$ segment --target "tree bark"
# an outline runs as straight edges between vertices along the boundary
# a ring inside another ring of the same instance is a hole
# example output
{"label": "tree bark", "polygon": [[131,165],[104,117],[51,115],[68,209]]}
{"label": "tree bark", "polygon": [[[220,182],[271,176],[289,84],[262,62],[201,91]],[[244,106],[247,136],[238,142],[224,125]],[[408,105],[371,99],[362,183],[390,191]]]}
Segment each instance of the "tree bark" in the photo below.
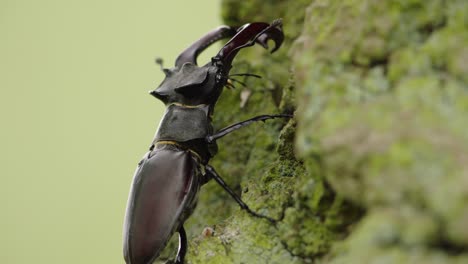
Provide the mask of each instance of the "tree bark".
{"label": "tree bark", "polygon": [[[293,120],[274,120],[252,125],[223,138],[218,142],[220,151],[212,163],[219,173],[242,197],[251,209],[281,221],[275,225],[247,214],[213,181],[202,188],[198,209],[187,223],[190,237],[188,263],[381,263],[468,263],[468,58],[468,2],[464,0],[397,0],[381,1],[373,0],[245,1],[223,0],[222,16],[227,25],[240,25],[254,21],[270,22],[282,16],[286,38],[278,53],[270,54],[259,47],[241,50],[232,72],[247,72],[262,75],[262,79],[251,78],[239,79],[248,85],[224,92],[215,111],[214,124],[219,128],[261,114],[296,112]],[[214,228],[214,235],[201,235],[204,227]]]}

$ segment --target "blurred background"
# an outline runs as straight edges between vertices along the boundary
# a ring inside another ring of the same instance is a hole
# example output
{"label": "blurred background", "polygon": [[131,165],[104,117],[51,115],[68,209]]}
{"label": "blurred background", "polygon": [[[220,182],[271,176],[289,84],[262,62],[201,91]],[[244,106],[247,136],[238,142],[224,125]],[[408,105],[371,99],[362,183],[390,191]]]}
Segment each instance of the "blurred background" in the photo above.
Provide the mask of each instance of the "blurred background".
{"label": "blurred background", "polygon": [[[219,17],[219,1],[126,1],[0,0],[0,90],[1,142],[0,170],[1,184],[0,263],[12,264],[35,263],[123,263],[121,230],[128,191],[136,164],[148,148],[163,112],[163,104],[146,93],[162,82],[163,74],[153,60],[158,56],[164,58],[166,67],[172,67],[176,56],[187,46],[209,30],[221,24]],[[216,52],[218,45],[199,58],[200,65]]]}

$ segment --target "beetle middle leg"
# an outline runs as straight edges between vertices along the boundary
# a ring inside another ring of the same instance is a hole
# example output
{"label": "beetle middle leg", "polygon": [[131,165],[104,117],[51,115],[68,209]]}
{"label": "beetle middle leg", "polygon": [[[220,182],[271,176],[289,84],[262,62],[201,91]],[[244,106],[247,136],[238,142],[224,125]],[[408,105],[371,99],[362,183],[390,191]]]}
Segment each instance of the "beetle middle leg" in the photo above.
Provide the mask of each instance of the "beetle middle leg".
{"label": "beetle middle leg", "polygon": [[213,178],[224,190],[228,192],[233,199],[238,203],[240,207],[251,215],[259,218],[263,218],[268,220],[273,223],[275,223],[278,221],[272,218],[258,213],[251,210],[247,205],[226,183],[219,175],[212,166],[206,164],[205,169],[207,176]]}

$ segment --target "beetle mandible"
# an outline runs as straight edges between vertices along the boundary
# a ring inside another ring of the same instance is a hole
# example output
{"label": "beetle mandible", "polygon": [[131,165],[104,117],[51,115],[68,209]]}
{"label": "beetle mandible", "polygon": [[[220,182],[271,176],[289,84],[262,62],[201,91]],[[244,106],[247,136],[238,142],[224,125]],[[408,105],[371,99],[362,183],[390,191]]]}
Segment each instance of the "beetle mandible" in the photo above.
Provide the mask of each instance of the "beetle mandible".
{"label": "beetle mandible", "polygon": [[[166,105],[166,110],[149,150],[138,164],[130,190],[124,222],[123,235],[124,243],[123,248],[126,264],[151,264],[159,255],[172,235],[177,231],[179,235],[179,249],[174,263],[183,263],[187,248],[187,239],[183,224],[195,208],[198,193],[202,185],[213,179],[232,196],[241,207],[253,216],[265,218],[273,222],[275,220],[252,211],[224,181],[208,163],[215,154],[217,149],[216,140],[242,127],[254,122],[275,118],[290,118],[289,114],[261,115],[229,126],[214,133],[211,119],[215,105],[223,89],[228,83],[232,61],[240,49],[258,44],[268,49],[267,41],[271,39],[275,44],[272,53],[280,47],[284,38],[281,18],[270,23],[258,22],[246,24],[241,27],[220,26],[205,35],[182,52],[175,61],[175,67],[171,69],[163,69],[165,78],[158,88],[150,93]],[[197,66],[196,60],[198,55],[214,42],[229,37],[231,38],[207,64],[201,67]],[[247,72],[244,76],[253,76]],[[157,61],[161,66],[163,62]]]}

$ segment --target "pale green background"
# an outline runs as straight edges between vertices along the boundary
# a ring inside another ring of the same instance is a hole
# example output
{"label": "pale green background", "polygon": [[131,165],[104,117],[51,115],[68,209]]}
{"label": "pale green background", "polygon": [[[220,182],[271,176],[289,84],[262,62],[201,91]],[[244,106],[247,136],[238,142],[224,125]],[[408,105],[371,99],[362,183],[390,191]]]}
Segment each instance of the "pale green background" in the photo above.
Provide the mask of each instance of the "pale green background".
{"label": "pale green background", "polygon": [[[206,32],[219,25],[219,1],[150,1],[82,0],[78,1],[42,0],[0,0],[0,111],[2,127],[0,141],[1,179],[0,264],[47,263],[123,263],[121,244],[121,230],[128,190],[136,164],[149,146],[163,111],[163,105],[146,93],[158,85],[164,76],[153,62],[156,56],[164,57],[167,67],[171,66],[179,52]],[[208,52],[204,60],[215,54]]]}

